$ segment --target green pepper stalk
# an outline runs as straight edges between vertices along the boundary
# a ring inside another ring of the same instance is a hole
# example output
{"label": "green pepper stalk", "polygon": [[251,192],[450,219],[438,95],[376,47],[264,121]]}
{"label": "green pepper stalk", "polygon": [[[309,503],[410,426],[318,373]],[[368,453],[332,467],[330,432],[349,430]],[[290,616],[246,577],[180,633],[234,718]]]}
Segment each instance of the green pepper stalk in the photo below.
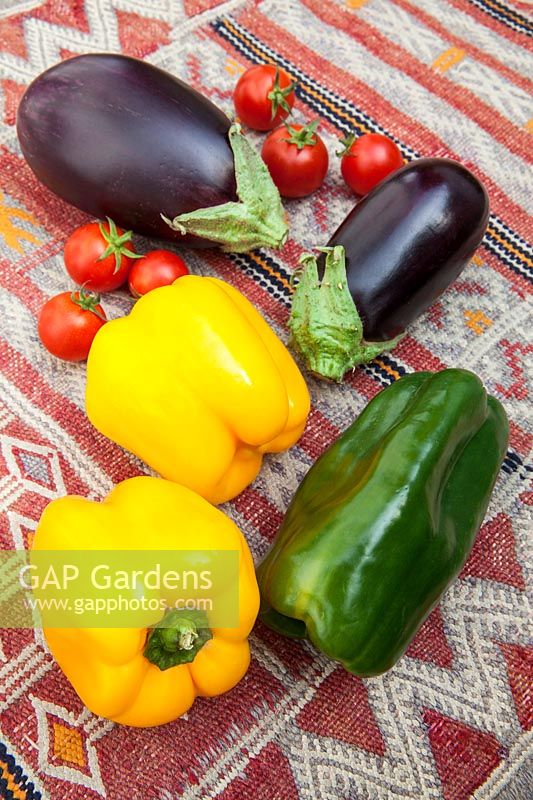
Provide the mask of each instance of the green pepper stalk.
{"label": "green pepper stalk", "polygon": [[144,656],[161,670],[165,670],[177,665],[192,662],[199,651],[208,640],[212,638],[212,633],[209,627],[207,617],[204,612],[193,610],[188,611],[178,610],[170,610],[156,627],[150,630],[145,647]]}

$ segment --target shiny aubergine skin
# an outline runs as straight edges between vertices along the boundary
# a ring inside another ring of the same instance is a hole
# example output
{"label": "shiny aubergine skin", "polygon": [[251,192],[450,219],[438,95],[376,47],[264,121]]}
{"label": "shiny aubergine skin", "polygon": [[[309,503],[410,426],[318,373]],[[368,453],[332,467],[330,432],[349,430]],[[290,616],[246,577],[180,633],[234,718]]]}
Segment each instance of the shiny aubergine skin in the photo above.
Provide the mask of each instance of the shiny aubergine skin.
{"label": "shiny aubergine skin", "polygon": [[236,200],[236,189],[233,154],[228,140],[229,120],[214,104],[182,81],[145,62],[116,54],[87,54],[67,60],[49,69],[34,80],[23,96],[18,111],[17,132],[24,157],[40,181],[66,201],[100,219],[109,216],[120,226],[147,235],[199,247],[210,245],[208,241],[172,230],[161,218],[161,212],[171,219],[179,214]]}
{"label": "shiny aubergine skin", "polygon": [[[365,341],[378,342],[392,339],[405,331],[406,327],[420,316],[458,276],[481,242],[488,221],[489,203],[485,189],[473,174],[459,163],[449,159],[429,158],[414,161],[402,168],[380,184],[355,207],[332,236],[327,245],[341,245],[345,248],[349,289],[362,321]],[[321,255],[319,270],[325,263]]]}

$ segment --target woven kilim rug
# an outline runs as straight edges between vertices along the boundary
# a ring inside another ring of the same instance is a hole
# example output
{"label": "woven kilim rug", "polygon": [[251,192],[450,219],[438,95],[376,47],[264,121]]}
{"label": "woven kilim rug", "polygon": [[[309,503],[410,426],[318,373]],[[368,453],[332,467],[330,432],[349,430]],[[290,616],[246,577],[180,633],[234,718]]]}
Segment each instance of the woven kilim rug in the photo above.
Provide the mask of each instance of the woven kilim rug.
{"label": "woven kilim rug", "polygon": [[[291,290],[290,277],[303,250],[325,242],[355,202],[342,183],[334,153],[341,134],[379,130],[396,139],[405,157],[446,156],[463,161],[485,184],[491,199],[491,217],[483,245],[458,281],[411,330],[394,351],[353,372],[341,387],[310,381],[314,407],[304,437],[290,452],[268,458],[257,481],[225,509],[245,533],[256,558],[261,557],[274,537],[293,491],[314,460],[377,391],[410,371],[458,366],[473,369],[505,406],[512,421],[510,445],[487,517],[465,568],[394,670],[377,679],[357,680],[304,644],[286,641],[258,624],[252,638],[253,659],[248,675],[235,690],[214,700],[198,700],[187,716],[168,726],[147,730],[119,727],[86,711],[55,664],[38,631],[0,631],[1,719],[0,796],[14,800],[154,800],[222,798],[226,800],[392,800],[398,798],[445,800],[526,800],[533,796],[530,752],[533,720],[531,619],[526,590],[532,564],[527,539],[532,499],[528,461],[531,445],[531,319],[528,315],[528,292],[532,275],[531,220],[533,116],[530,3],[495,0],[228,0],[0,0],[0,342],[3,377],[0,411],[1,547],[26,547],[47,502],[66,493],[102,498],[114,484],[147,468],[94,431],[83,413],[84,365],[69,365],[48,355],[38,342],[35,317],[46,298],[70,287],[61,259],[64,242],[75,226],[87,218],[40,187],[21,157],[14,126],[18,100],[31,79],[58,60],[83,52],[116,51],[142,57],[189,82],[230,113],[232,88],[243,69],[258,62],[278,62],[298,81],[296,120],[317,118],[332,160],[324,189],[305,200],[287,203],[292,237],[280,253],[258,251],[234,257],[212,252],[185,254],[194,272],[221,276],[244,292],[285,340]],[[109,317],[124,314],[132,302],[122,292],[103,298]]]}

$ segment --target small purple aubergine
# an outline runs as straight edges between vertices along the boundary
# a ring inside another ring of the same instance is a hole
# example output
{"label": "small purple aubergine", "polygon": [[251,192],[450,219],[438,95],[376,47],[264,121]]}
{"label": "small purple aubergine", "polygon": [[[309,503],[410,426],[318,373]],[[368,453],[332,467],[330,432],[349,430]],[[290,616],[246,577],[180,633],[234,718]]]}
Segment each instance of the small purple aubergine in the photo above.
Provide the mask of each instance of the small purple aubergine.
{"label": "small purple aubergine", "polygon": [[372,358],[382,351],[393,347],[409,325],[428,309],[432,304],[460,274],[481,242],[486,229],[489,212],[488,196],[483,186],[471,172],[456,161],[440,158],[427,158],[414,161],[392,174],[356,205],[334,233],[318,259],[311,255],[303,255],[300,281],[294,295],[290,326],[294,343],[312,372],[339,381],[347,369]]}

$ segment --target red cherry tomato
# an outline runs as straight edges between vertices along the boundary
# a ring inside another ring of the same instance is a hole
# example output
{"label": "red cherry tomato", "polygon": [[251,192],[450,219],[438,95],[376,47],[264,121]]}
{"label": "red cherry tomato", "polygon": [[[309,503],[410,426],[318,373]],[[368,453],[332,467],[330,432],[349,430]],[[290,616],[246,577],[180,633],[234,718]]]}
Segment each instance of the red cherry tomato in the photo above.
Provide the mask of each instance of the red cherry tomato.
{"label": "red cherry tomato", "polygon": [[346,184],[358,195],[365,195],[386,177],[404,165],[403,159],[400,151],[396,144],[386,136],[375,133],[363,134],[357,140],[353,134],[341,141],[345,149],[337,154],[341,156],[341,173]]}
{"label": "red cherry tomato", "polygon": [[283,69],[270,65],[259,65],[246,70],[240,78],[234,90],[234,104],[238,118],[245,125],[253,129],[262,131],[271,130],[281,123],[289,114],[295,102],[294,86],[289,76]]}
{"label": "red cherry tomato", "polygon": [[318,120],[304,126],[299,124],[282,126],[267,136],[262,149],[262,157],[268,168],[272,178],[282,196],[289,198],[299,198],[310,194],[320,187],[326,175],[329,161],[328,152],[322,140],[316,132]]}
{"label": "red cherry tomato", "polygon": [[128,282],[130,290],[134,296],[139,297],[156,288],[172,284],[177,279],[189,273],[187,266],[179,256],[169,251],[163,250],[155,250],[148,253],[134,264],[129,274]]}
{"label": "red cherry tomato", "polygon": [[38,321],[38,332],[42,343],[48,351],[59,358],[68,361],[84,361],[87,357],[94,337],[107,320],[105,313],[99,303],[99,295],[81,289],[79,292],[65,292],[57,295],[48,300],[41,310]]}
{"label": "red cherry tomato", "polygon": [[126,281],[130,269],[135,259],[141,258],[132,248],[130,242],[132,235],[131,231],[126,232],[116,227],[113,221],[108,218],[108,223],[89,223],[75,230],[66,243],[64,251],[64,260],[67,271],[73,280],[86,288],[100,292],[112,291],[118,288]]}

